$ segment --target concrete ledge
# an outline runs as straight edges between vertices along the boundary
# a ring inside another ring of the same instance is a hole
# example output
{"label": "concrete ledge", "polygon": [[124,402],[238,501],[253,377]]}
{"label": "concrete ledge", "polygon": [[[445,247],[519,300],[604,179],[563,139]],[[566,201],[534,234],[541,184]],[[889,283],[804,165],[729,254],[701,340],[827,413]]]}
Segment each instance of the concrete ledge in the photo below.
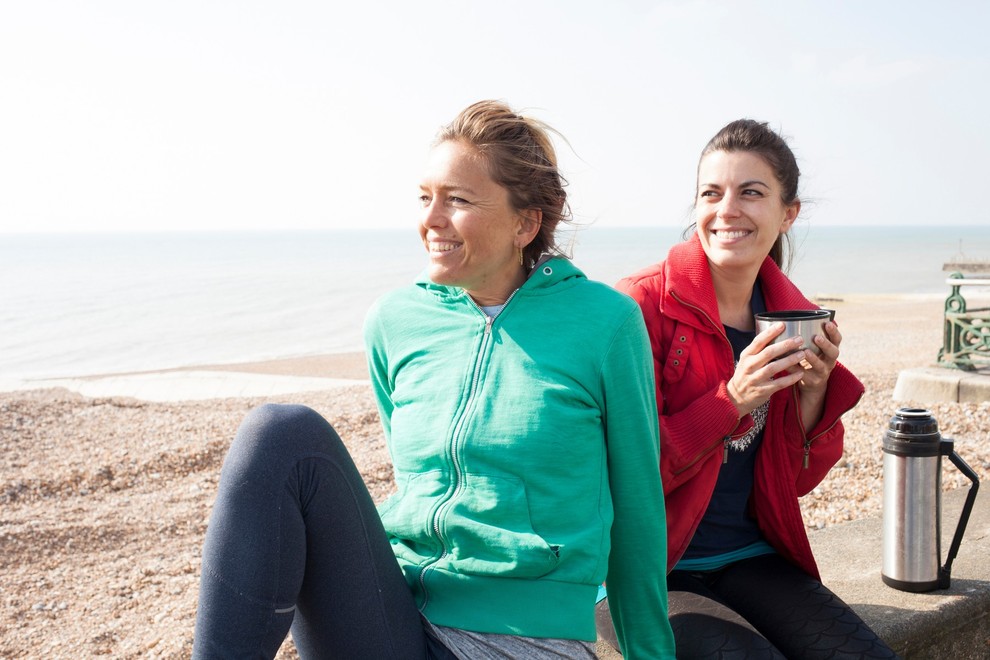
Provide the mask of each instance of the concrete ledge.
{"label": "concrete ledge", "polygon": [[[826,585],[844,600],[905,660],[927,658],[990,659],[990,504],[985,493],[978,496],[957,556],[953,563],[950,589],[925,593],[901,592],[882,583],[882,518],[877,517],[834,526],[811,534],[811,543]],[[950,544],[968,488],[943,493],[942,520],[942,562]]]}
{"label": "concrete ledge", "polygon": [[900,371],[892,396],[895,401],[938,402],[977,402],[990,401],[990,372],[985,369],[969,372],[950,368],[936,367],[924,367]]}
{"label": "concrete ledge", "polygon": [[[950,589],[920,593],[902,592],[885,585],[882,580],[882,517],[876,517],[833,526],[811,533],[810,540],[825,584],[855,610],[879,636],[905,660],[951,659],[956,660],[985,660],[990,657],[990,512],[990,500],[985,493],[978,495],[957,556],[953,563]],[[944,493],[942,508],[942,564],[949,547],[968,488]],[[614,660],[622,657],[600,639],[596,648],[602,660]]]}

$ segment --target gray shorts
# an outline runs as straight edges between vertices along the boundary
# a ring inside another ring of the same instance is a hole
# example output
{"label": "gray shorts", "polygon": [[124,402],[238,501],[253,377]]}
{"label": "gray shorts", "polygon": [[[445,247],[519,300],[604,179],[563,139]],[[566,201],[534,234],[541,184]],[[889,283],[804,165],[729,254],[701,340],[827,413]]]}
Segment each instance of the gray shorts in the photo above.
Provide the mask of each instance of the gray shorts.
{"label": "gray shorts", "polygon": [[521,659],[544,660],[556,659],[565,660],[595,660],[597,657],[594,643],[579,640],[529,637],[501,634],[473,632],[454,628],[435,626],[424,619],[424,624],[430,633],[434,635],[461,660],[517,660]]}

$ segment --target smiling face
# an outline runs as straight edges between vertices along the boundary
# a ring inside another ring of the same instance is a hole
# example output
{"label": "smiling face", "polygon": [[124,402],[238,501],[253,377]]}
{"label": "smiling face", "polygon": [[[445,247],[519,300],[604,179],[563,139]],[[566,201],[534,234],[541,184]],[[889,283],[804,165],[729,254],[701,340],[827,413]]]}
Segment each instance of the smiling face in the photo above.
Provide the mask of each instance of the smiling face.
{"label": "smiling face", "polygon": [[444,141],[431,150],[425,174],[420,185],[422,213],[418,230],[429,255],[429,277],[435,283],[462,287],[478,303],[484,305],[502,304],[525,280],[526,273],[519,261],[518,249],[529,244],[539,227],[539,223],[530,222],[529,213],[516,211],[510,204],[508,190],[495,182],[489,174],[485,162],[474,147],[463,141]]}
{"label": "smiling face", "polygon": [[782,188],[769,164],[759,155],[749,152],[714,151],[706,155],[699,164],[697,196],[695,202],[695,215],[699,237],[712,269],[739,277],[755,278],[760,266],[778,237],[789,230],[800,210],[799,200],[786,205],[782,199]]}

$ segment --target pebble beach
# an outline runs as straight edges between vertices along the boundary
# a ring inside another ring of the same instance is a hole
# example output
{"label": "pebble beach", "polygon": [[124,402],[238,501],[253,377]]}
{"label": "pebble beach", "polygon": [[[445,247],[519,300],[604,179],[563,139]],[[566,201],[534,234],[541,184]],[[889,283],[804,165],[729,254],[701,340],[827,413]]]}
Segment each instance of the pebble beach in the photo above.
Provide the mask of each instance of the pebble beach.
{"label": "pebble beach", "polygon": [[[224,454],[245,411],[265,401],[303,403],[323,414],[343,437],[377,502],[393,490],[390,464],[360,354],[339,354],[253,364],[208,367],[236,372],[350,379],[356,384],[302,394],[190,401],[148,402],[122,394],[92,399],[65,389],[39,389],[0,393],[0,503],[0,580],[0,658],[185,658],[191,651],[202,544]],[[900,370],[933,365],[941,341],[943,298],[938,296],[830,296],[819,297],[818,303],[835,309],[843,339],[841,360],[866,384],[866,395],[844,418],[846,434],[844,457],[820,486],[801,501],[806,524],[810,531],[881,513],[881,438],[888,419],[899,406],[930,408],[944,435],[955,439],[957,451],[985,481],[990,475],[990,402],[959,403],[892,401],[892,393]],[[969,485],[953,469],[944,471],[945,489]],[[277,657],[296,658],[290,639]]]}

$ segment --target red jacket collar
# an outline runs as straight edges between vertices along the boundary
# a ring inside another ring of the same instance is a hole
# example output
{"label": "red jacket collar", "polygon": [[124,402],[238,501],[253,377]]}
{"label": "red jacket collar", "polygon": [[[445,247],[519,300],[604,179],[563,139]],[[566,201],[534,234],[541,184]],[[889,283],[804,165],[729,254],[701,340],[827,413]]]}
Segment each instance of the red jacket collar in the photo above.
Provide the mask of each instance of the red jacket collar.
{"label": "red jacket collar", "polygon": [[[698,236],[695,232],[689,240],[675,245],[670,250],[664,266],[664,299],[672,295],[677,299],[699,309],[710,317],[714,323],[721,324],[709,265]],[[767,256],[761,266],[758,276],[768,311],[791,309],[814,309],[818,307],[801,294],[773,261]],[[669,311],[661,305],[661,313]]]}

